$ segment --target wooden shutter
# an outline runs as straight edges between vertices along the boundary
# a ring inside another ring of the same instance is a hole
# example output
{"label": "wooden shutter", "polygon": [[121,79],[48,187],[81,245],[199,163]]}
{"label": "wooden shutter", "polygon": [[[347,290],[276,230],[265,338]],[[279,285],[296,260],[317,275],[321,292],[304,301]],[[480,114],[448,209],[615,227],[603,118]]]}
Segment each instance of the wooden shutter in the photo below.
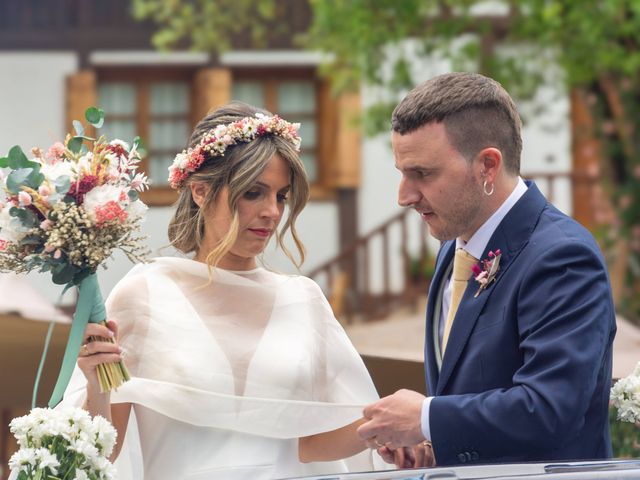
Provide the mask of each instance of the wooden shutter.
{"label": "wooden shutter", "polygon": [[332,186],[336,188],[348,188],[355,189],[359,187],[361,182],[361,147],[362,141],[359,120],[361,113],[361,102],[359,92],[341,94],[337,99],[337,108],[338,116],[337,121],[335,162],[333,166]]}
{"label": "wooden shutter", "polygon": [[89,137],[95,135],[95,131],[92,127],[88,126],[84,116],[86,109],[92,106],[97,106],[98,101],[96,75],[94,71],[90,70],[84,70],[67,76],[66,83],[66,117],[65,126],[67,132],[73,132],[72,120],[80,120],[86,126],[86,133]]}

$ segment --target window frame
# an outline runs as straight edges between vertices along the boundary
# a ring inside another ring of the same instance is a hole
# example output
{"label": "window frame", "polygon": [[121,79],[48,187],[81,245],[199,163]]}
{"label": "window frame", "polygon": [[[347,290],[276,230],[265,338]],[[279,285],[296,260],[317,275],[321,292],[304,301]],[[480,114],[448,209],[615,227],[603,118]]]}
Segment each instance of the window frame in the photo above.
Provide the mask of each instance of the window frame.
{"label": "window frame", "polygon": [[[194,119],[194,101],[193,82],[197,69],[193,68],[138,67],[109,67],[97,69],[97,90],[102,83],[121,82],[134,85],[136,94],[136,106],[134,115],[137,135],[140,135],[144,146],[149,136],[151,122],[150,105],[150,84],[170,81],[183,82],[189,87],[189,103],[186,118],[188,125],[188,130],[192,131],[197,119]],[[178,198],[177,192],[168,185],[151,186],[148,190],[141,193],[141,199],[149,206],[165,206],[173,204]],[[140,164],[140,171],[149,172],[149,158],[146,154]],[[105,120],[122,118],[131,119],[128,115],[121,117],[114,115],[110,115],[107,110]],[[134,139],[122,139],[129,142]],[[189,141],[186,137],[185,144]]]}
{"label": "window frame", "polygon": [[[331,156],[326,146],[331,144],[330,137],[335,134],[331,129],[330,116],[334,113],[328,104],[330,103],[328,81],[319,77],[316,67],[235,67],[231,68],[232,78],[232,85],[238,81],[247,81],[263,83],[264,87],[265,109],[277,114],[277,84],[289,81],[304,80],[311,81],[314,87],[316,109],[315,113],[316,131],[316,138],[314,151],[316,164],[317,178],[310,186],[310,199],[314,201],[332,201],[336,199],[336,191],[330,186]],[[293,117],[285,119],[293,121],[298,121],[293,113]],[[302,146],[303,152],[305,147],[303,138]],[[292,115],[287,113],[288,118]],[[230,100],[240,100],[232,98]]]}

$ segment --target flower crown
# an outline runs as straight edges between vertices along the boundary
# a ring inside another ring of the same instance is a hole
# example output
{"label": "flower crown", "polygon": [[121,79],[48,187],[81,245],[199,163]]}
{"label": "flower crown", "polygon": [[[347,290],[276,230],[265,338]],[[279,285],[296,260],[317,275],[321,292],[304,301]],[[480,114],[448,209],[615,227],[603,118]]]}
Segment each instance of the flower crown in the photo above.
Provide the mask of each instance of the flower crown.
{"label": "flower crown", "polygon": [[290,123],[276,115],[272,116],[256,113],[255,117],[247,117],[229,124],[222,124],[207,132],[196,147],[187,149],[176,155],[173,163],[169,168],[169,181],[171,188],[180,189],[189,175],[198,170],[206,159],[212,157],[223,157],[228,147],[241,143],[249,143],[259,136],[272,135],[277,135],[291,142],[298,152],[300,148],[301,139],[298,133],[300,123]]}

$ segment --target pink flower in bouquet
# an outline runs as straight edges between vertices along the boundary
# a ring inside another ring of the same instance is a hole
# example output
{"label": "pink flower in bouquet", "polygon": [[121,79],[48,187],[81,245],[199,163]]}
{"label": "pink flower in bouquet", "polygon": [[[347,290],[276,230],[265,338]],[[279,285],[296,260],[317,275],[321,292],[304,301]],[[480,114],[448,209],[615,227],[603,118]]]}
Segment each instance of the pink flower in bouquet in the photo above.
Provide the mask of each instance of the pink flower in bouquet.
{"label": "pink flower in bouquet", "polygon": [[47,231],[51,229],[53,225],[53,223],[51,220],[47,219],[40,223],[40,228],[43,230]]}
{"label": "pink flower in bouquet", "polygon": [[0,251],[2,251],[6,250],[6,249],[10,242],[9,242],[5,240],[0,239]]}
{"label": "pink flower in bouquet", "polygon": [[104,148],[111,152],[117,156],[117,157],[128,158],[129,152],[128,154],[129,146],[125,142],[118,140],[114,140]]}
{"label": "pink flower in bouquet", "polygon": [[46,155],[46,159],[51,163],[56,163],[61,160],[62,160],[65,152],[66,148],[61,142],[55,142],[47,151]]}
{"label": "pink flower in bouquet", "polygon": [[98,227],[99,226],[116,220],[123,224],[126,220],[128,216],[127,212],[126,212],[118,202],[112,201],[108,201],[105,205],[99,206],[95,208],[95,214]]}
{"label": "pink flower in bouquet", "polygon": [[77,200],[78,204],[82,204],[84,200],[84,196],[95,187],[98,185],[98,176],[89,174],[82,177],[79,181],[72,184],[70,190],[69,188],[68,194],[72,196]]}
{"label": "pink flower in bouquet", "polygon": [[29,194],[24,191],[20,191],[18,195],[18,198],[21,206],[28,206],[32,204],[32,198]]}
{"label": "pink flower in bouquet", "polygon": [[48,185],[47,185],[43,183],[38,189],[38,194],[39,192],[40,196],[45,197],[49,196],[51,194],[51,190]]}

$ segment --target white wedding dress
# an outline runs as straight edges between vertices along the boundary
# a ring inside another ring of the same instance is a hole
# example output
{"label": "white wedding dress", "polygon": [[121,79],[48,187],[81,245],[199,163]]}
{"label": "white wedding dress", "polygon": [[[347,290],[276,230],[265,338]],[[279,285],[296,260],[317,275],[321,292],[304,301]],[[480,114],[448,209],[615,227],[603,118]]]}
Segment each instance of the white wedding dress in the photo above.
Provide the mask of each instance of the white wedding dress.
{"label": "white wedding dress", "polygon": [[[107,301],[108,317],[118,322],[125,359],[133,378],[111,395],[113,403],[132,402],[133,408],[122,451],[116,462],[120,480],[274,479],[312,474],[342,472],[355,469],[370,470],[380,460],[368,450],[346,461],[300,464],[297,438],[341,427],[361,418],[363,406],[379,398],[361,359],[336,319],[319,287],[307,277],[276,274],[262,268],[237,273],[214,268],[210,275],[207,265],[184,258],[159,258],[150,264],[137,266],[117,285]],[[62,404],[82,405],[84,401],[84,377],[77,367]]]}

